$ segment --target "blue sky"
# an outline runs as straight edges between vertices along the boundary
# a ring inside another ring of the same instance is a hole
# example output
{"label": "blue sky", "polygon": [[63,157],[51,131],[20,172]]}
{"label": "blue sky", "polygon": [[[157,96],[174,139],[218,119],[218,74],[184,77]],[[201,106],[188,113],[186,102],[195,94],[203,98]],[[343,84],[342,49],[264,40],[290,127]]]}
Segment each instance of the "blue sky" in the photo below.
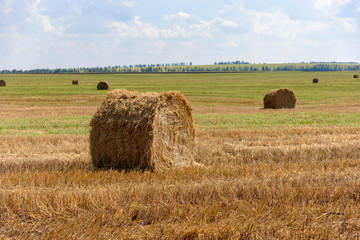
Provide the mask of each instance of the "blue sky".
{"label": "blue sky", "polygon": [[273,63],[315,61],[353,61],[360,62],[360,0],[304,0],[300,1],[284,0],[131,0],[0,0],[0,69],[60,68],[159,63],[188,62],[195,64],[211,64],[216,61],[226,61],[241,60],[258,63]]}

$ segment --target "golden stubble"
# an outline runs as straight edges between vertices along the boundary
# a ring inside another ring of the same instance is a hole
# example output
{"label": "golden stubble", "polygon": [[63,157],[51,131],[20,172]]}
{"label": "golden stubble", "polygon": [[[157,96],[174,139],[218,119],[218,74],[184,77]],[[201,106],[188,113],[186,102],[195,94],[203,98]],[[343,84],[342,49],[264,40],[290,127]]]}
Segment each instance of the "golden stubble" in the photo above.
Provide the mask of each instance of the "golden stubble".
{"label": "golden stubble", "polygon": [[360,227],[360,179],[359,175],[360,133],[357,128],[293,128],[289,129],[263,130],[211,131],[198,132],[196,138],[196,161],[201,162],[204,167],[191,167],[155,172],[119,171],[95,171],[90,162],[88,136],[57,136],[35,137],[0,136],[0,205],[1,219],[0,236],[6,238],[84,238],[91,239],[128,238],[132,239],[163,238],[196,239],[221,238],[245,239],[250,238],[357,238]]}

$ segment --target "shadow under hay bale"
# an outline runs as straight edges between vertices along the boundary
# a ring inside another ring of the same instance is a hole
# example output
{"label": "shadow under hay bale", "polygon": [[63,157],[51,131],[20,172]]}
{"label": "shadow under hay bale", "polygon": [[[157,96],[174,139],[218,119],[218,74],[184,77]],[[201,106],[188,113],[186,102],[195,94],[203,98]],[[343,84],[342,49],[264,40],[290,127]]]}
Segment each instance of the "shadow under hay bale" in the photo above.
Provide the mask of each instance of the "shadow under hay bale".
{"label": "shadow under hay bale", "polygon": [[295,108],[296,99],[295,95],[293,91],[287,88],[283,88],[281,89],[273,90],[268,92],[265,96],[263,100],[265,109],[270,108],[276,109],[285,108]]}
{"label": "shadow under hay bale", "polygon": [[72,82],[73,85],[78,85],[78,80],[77,79],[73,79]]}
{"label": "shadow under hay bale", "polygon": [[318,78],[314,78],[313,81],[313,83],[318,83],[319,82]]}
{"label": "shadow under hay bale", "polygon": [[6,84],[5,80],[0,80],[0,86],[4,86],[5,88]]}
{"label": "shadow under hay bale", "polygon": [[109,88],[109,83],[105,81],[101,81],[103,82],[99,82],[97,86],[97,89],[100,90],[108,90]]}
{"label": "shadow under hay bale", "polygon": [[353,78],[359,78],[359,75],[354,75]]}
{"label": "shadow under hay bale", "polygon": [[177,92],[149,93],[140,93],[117,89],[110,92],[107,97],[92,118],[90,124],[91,128],[90,137],[90,150],[93,164],[97,168],[131,169],[154,170],[159,170],[174,167],[188,166],[196,163],[193,162],[194,140],[195,131],[193,123],[192,108],[181,93]]}

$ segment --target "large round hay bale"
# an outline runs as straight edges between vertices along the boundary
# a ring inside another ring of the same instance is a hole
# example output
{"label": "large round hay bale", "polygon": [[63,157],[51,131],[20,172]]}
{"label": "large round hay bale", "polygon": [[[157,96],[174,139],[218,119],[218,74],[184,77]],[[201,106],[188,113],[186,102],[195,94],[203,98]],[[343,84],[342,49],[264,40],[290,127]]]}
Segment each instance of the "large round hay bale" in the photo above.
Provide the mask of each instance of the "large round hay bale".
{"label": "large round hay bale", "polygon": [[318,78],[313,78],[313,83],[318,83],[319,82]]}
{"label": "large round hay bale", "polygon": [[293,91],[287,88],[283,88],[281,89],[273,90],[268,92],[265,96],[263,100],[264,102],[264,108],[272,108],[276,109],[285,108],[295,108],[296,99],[295,95]]}
{"label": "large round hay bale", "polygon": [[148,93],[140,93],[117,89],[110,92],[105,100],[91,119],[90,146],[92,161],[95,167],[100,168],[157,170],[175,167],[193,165],[193,154],[195,129],[193,124],[192,109],[182,94],[178,92]]}
{"label": "large round hay bale", "polygon": [[0,80],[0,86],[6,86],[6,84],[5,80]]}
{"label": "large round hay bale", "polygon": [[102,81],[98,83],[97,88],[99,90],[108,90],[109,88],[109,83],[105,81]]}
{"label": "large round hay bale", "polygon": [[352,77],[356,78],[359,78],[359,75],[355,75]]}
{"label": "large round hay bale", "polygon": [[73,79],[72,82],[73,85],[78,85],[78,80],[77,79]]}

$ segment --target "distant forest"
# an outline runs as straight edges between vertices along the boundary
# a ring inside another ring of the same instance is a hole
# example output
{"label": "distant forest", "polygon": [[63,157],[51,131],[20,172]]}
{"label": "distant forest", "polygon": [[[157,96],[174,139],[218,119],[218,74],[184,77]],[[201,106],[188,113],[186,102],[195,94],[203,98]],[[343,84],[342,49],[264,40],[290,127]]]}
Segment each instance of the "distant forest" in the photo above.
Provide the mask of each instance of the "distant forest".
{"label": "distant forest", "polygon": [[342,62],[322,62],[298,63],[276,64],[252,64],[248,62],[240,61],[226,61],[224,62],[216,62],[212,65],[193,65],[192,62],[188,63],[180,62],[182,63],[156,64],[119,65],[114,66],[96,67],[67,68],[47,69],[17,70],[18,69],[0,71],[3,74],[44,74],[85,73],[185,73],[208,72],[252,72],[275,71],[301,71],[305,72],[330,71],[360,71],[360,64],[355,62],[350,62],[346,63]]}

